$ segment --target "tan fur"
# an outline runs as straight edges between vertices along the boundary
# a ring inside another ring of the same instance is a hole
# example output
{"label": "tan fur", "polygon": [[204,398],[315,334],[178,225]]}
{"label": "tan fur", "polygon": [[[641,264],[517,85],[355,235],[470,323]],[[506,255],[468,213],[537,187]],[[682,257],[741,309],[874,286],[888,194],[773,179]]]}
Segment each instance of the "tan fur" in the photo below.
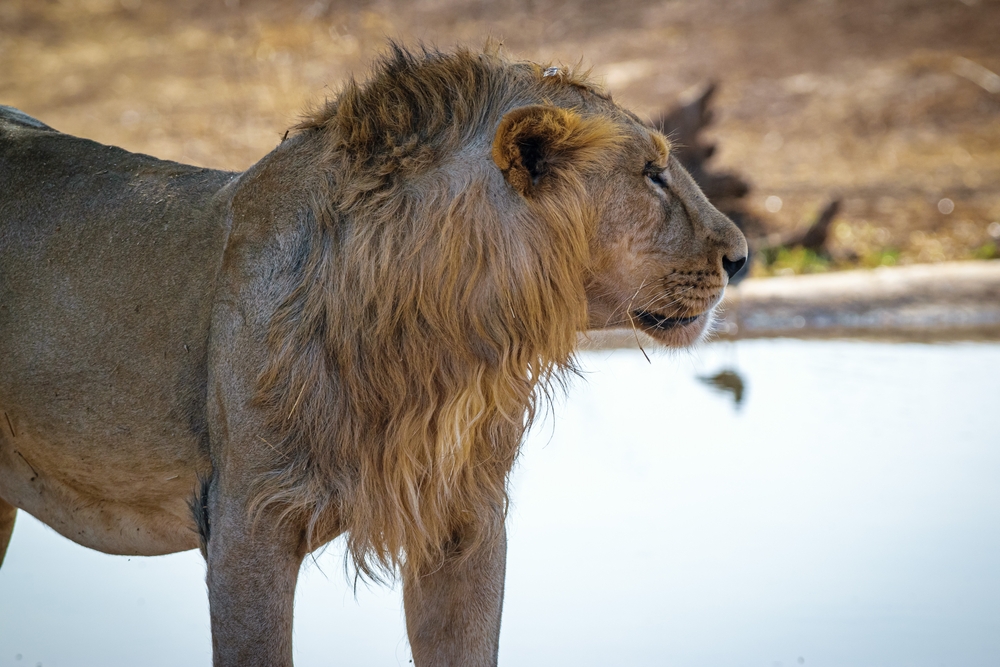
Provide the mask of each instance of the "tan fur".
{"label": "tan fur", "polygon": [[[416,54],[395,48],[365,83],[349,82],[337,98],[302,122],[292,137],[243,175],[205,174],[205,195],[163,184],[172,200],[186,203],[196,229],[216,229],[186,262],[206,276],[184,295],[212,318],[174,313],[198,359],[158,360],[159,349],[180,350],[175,340],[152,340],[143,368],[169,389],[190,382],[197,399],[187,408],[208,430],[171,457],[188,492],[150,503],[130,544],[116,542],[123,518],[101,526],[80,515],[94,535],[79,541],[108,550],[154,553],[190,546],[180,534],[142,536],[157,517],[176,514],[176,501],[192,504],[205,545],[217,664],[289,664],[291,598],[301,557],[344,531],[358,571],[375,578],[402,570],[411,643],[418,664],[495,664],[502,598],[508,475],[540,399],[572,368],[577,335],[590,328],[637,327],[669,345],[689,345],[706,331],[726,283],[725,262],[745,257],[746,245],[736,228],[712,208],[668,153],[669,144],[579,73],[505,60],[497,51]],[[38,463],[36,475],[68,498],[105,503],[114,479],[135,479],[138,489],[155,489],[161,472],[140,458],[167,445],[120,442],[106,489],[73,476],[93,438],[84,425],[67,445],[47,403],[17,394],[27,376],[0,372],[0,404],[33,434],[25,445],[0,440],[0,496],[73,534],[77,528],[53,502],[10,451]],[[134,196],[115,194],[114,214],[148,222],[150,234],[168,235],[170,226]],[[140,264],[115,269],[134,273],[169,286],[178,259],[151,252]],[[109,395],[97,420],[108,427],[136,418]],[[113,296],[117,279],[95,265],[91,290]],[[44,200],[32,194],[1,211],[14,220]],[[176,413],[159,406],[144,414],[151,434]],[[39,298],[31,278],[17,278],[10,299]],[[143,501],[138,490],[104,513],[104,522]],[[29,274],[34,256],[13,243],[9,257]],[[77,141],[46,129],[29,134],[37,142]],[[82,360],[97,352],[82,343],[71,353]],[[97,324],[108,341],[119,335],[112,325]],[[100,377],[120,378],[121,370],[101,368]],[[58,316],[38,326],[64,326]]]}

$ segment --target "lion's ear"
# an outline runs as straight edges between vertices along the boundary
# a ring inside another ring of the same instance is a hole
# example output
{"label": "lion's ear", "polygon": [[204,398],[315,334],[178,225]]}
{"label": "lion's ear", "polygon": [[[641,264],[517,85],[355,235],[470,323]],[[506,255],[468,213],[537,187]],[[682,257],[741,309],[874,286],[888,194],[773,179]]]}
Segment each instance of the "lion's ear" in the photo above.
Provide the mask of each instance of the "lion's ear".
{"label": "lion's ear", "polygon": [[517,108],[504,115],[495,134],[492,150],[492,157],[509,184],[523,196],[528,196],[543,182],[571,164],[576,154],[595,138],[588,123],[575,112],[554,106],[532,105]]}

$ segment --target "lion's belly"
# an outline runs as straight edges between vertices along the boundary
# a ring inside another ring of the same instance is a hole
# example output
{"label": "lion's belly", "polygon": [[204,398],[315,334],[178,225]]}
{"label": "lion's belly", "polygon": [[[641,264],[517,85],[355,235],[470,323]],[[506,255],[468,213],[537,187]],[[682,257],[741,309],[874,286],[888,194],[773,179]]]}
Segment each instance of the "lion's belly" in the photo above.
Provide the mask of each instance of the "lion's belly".
{"label": "lion's belly", "polygon": [[207,462],[197,455],[197,443],[189,443],[191,455],[185,462],[176,446],[164,447],[149,443],[89,442],[78,437],[56,436],[48,441],[35,434],[46,432],[16,414],[4,410],[0,443],[0,497],[26,511],[75,542],[108,553],[138,555],[157,555],[195,548],[198,544],[193,518],[189,506],[198,485],[198,476],[206,474]]}
{"label": "lion's belly", "polygon": [[51,326],[28,308],[16,308],[18,327],[0,326],[0,485],[0,495],[78,543],[110,553],[153,555],[197,547],[197,538],[189,505],[198,487],[198,477],[211,475],[205,398],[204,333],[189,336],[178,353],[144,344],[141,338],[95,328],[77,341],[61,332],[79,331],[83,328],[62,312]]}
{"label": "lion's belly", "polygon": [[189,504],[198,486],[198,477],[211,475],[207,418],[205,410],[205,332],[189,324],[190,333],[179,342],[171,335],[166,346],[136,333],[123,316],[113,312],[103,327],[101,318],[78,316],[79,310],[53,308],[51,293],[36,289],[33,300],[11,299],[5,304],[13,317],[0,319],[0,454],[0,495],[80,544],[109,553],[148,555],[168,553],[198,546]]}

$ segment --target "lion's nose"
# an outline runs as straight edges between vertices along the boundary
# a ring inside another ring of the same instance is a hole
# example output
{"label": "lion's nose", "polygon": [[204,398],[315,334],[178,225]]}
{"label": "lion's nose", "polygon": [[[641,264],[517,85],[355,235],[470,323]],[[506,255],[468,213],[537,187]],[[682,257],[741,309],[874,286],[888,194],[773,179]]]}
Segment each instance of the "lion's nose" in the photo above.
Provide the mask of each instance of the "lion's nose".
{"label": "lion's nose", "polygon": [[724,270],[727,274],[730,281],[744,268],[748,257],[744,255],[743,257],[740,257],[735,260],[731,260],[727,257],[724,256],[722,260],[722,265]]}

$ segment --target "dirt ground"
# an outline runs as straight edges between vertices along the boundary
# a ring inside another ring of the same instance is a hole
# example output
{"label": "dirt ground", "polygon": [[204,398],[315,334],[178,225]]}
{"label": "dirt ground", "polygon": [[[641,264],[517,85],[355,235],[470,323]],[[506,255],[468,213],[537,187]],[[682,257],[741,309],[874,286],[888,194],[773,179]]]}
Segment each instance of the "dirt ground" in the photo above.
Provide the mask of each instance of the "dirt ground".
{"label": "dirt ground", "polygon": [[641,114],[653,115],[711,79],[720,82],[711,137],[719,145],[715,167],[742,173],[752,184],[750,205],[776,236],[804,226],[831,197],[842,197],[845,207],[834,226],[829,259],[788,255],[770,267],[756,266],[756,273],[997,257],[1000,235],[1000,0],[682,0],[621,2],[538,0],[421,0],[417,1],[265,0],[0,0],[0,104],[15,106],[61,130],[165,158],[234,170],[246,168],[273,147],[304,108],[334,94],[347,76],[361,76],[390,38],[446,48],[457,43],[479,45],[492,34],[516,57],[589,66],[619,100]]}

